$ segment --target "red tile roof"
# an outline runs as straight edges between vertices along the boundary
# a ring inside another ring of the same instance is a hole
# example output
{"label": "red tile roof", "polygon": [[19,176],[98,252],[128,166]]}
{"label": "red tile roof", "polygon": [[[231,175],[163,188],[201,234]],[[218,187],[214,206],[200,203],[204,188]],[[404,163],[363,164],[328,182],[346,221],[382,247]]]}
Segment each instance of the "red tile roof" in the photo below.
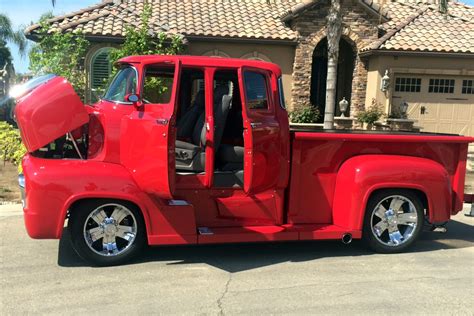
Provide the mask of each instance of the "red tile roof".
{"label": "red tile roof", "polygon": [[456,3],[450,4],[446,15],[439,12],[438,7],[431,5],[412,5],[407,3],[393,2],[388,5],[390,21],[381,26],[387,32],[381,38],[362,50],[363,51],[401,51],[424,52],[463,53],[474,54],[474,7]]}
{"label": "red tile roof", "polygon": [[[204,1],[155,0],[151,1],[152,9],[152,23],[151,32],[157,32],[177,33],[188,36],[283,40],[296,40],[297,36],[296,32],[285,26],[279,17],[298,3],[294,1],[273,1],[269,4],[266,0],[240,1],[226,1],[222,0]],[[140,15],[143,9],[143,2],[125,0],[121,1],[110,1],[66,15],[57,17],[51,20],[52,31],[60,30],[64,31],[81,32],[87,36],[107,36],[124,37],[127,25],[136,26],[140,25]],[[39,25],[35,24],[26,29],[27,36],[33,37],[39,30]]]}
{"label": "red tile roof", "polygon": [[[186,37],[204,37],[286,41],[296,42],[299,34],[283,23],[311,8],[318,1],[273,0],[269,3],[265,0],[151,0],[152,14],[150,32],[164,32],[170,34],[180,34]],[[374,51],[408,51],[458,53],[474,54],[474,7],[450,2],[448,15],[441,14],[435,6],[404,1],[394,2],[381,6],[372,0],[357,0],[367,9],[380,14],[388,20],[379,27],[385,33],[381,38],[362,50],[363,52]],[[134,0],[109,1],[75,12],[50,19],[51,31],[81,32],[88,37],[124,37],[127,26],[138,27],[140,23],[140,15],[143,9],[143,2]],[[33,38],[39,36],[40,28],[37,23],[24,30],[28,37]]]}

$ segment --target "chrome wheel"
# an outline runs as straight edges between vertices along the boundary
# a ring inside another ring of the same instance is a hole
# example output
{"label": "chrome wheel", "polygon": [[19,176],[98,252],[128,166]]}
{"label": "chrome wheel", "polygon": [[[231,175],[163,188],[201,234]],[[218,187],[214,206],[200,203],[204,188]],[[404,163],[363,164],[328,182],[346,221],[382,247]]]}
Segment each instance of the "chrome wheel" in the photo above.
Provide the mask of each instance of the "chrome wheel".
{"label": "chrome wheel", "polygon": [[102,256],[116,256],[125,252],[135,241],[137,234],[137,221],[133,213],[127,207],[119,204],[111,203],[102,205],[96,208],[89,214],[84,223],[83,230],[83,234],[85,242],[92,251]]}
{"label": "chrome wheel", "polygon": [[413,238],[415,232],[420,220],[414,203],[406,197],[401,195],[392,195],[384,198],[376,205],[371,214],[370,221],[370,226],[373,234],[378,241],[387,246],[395,247],[406,243]]}

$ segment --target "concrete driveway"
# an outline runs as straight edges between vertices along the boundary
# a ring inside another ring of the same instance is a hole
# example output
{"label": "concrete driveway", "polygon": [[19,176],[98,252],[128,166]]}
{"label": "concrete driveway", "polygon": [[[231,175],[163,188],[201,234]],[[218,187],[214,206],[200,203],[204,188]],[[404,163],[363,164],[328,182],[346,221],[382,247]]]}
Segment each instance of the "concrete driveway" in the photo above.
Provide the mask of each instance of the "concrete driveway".
{"label": "concrete driveway", "polygon": [[32,240],[27,236],[19,212],[8,206],[1,206],[0,211],[0,264],[1,314],[88,314],[203,314],[207,315],[228,314],[407,314],[474,315],[474,219],[459,214],[448,225],[448,233],[424,233],[422,239],[410,253],[395,255],[381,255],[368,252],[357,241],[347,246],[339,242],[316,242],[172,247],[152,248],[138,261],[125,266],[106,268],[91,268],[84,264],[70,248],[67,236],[60,240]]}

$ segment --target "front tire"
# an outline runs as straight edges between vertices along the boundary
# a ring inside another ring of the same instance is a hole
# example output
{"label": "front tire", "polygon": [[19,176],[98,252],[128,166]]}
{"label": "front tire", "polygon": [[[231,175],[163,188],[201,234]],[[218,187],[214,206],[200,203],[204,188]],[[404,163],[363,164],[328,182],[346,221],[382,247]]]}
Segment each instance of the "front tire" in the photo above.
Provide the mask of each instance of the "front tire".
{"label": "front tire", "polygon": [[71,239],[73,247],[80,257],[93,265],[102,266],[116,265],[121,264],[135,257],[141,250],[145,244],[146,236],[144,220],[139,210],[132,204],[124,201],[108,200],[92,200],[79,203],[71,211],[68,227],[71,233]]}
{"label": "front tire", "polygon": [[416,241],[421,233],[424,221],[424,207],[418,196],[409,190],[384,190],[375,193],[368,202],[365,214],[363,233],[363,239],[368,246],[375,251],[381,253],[396,253],[404,251]]}

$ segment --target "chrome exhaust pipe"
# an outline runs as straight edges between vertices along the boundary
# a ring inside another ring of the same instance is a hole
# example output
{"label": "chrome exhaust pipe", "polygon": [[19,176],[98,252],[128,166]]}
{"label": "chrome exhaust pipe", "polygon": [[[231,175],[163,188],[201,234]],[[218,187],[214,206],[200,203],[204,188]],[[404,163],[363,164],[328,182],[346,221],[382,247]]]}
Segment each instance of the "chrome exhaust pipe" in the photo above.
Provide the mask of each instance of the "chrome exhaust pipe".
{"label": "chrome exhaust pipe", "polygon": [[342,239],[341,238],[342,243],[346,244],[350,244],[352,241],[352,235],[349,233],[345,233],[347,234],[343,234]]}

